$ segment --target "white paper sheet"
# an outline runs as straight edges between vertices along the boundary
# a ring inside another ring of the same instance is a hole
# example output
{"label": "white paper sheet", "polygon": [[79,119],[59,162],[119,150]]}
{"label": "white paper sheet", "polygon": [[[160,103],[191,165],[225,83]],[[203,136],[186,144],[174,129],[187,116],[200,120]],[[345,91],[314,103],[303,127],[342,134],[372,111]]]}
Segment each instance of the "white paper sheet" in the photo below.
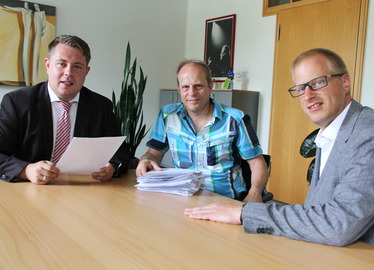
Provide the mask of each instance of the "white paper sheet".
{"label": "white paper sheet", "polygon": [[98,172],[101,168],[105,166],[124,141],[127,136],[119,136],[117,137],[106,137],[90,138],[74,137],[71,141],[68,147],[56,165],[56,167],[60,169],[61,174],[90,174],[94,172]]}

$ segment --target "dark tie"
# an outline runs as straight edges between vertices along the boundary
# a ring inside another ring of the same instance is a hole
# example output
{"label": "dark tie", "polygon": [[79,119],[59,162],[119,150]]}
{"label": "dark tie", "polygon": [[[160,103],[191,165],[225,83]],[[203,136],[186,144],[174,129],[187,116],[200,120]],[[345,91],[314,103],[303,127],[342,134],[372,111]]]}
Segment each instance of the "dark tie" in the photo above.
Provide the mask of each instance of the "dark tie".
{"label": "dark tie", "polygon": [[55,148],[52,161],[55,165],[58,162],[62,155],[65,151],[70,142],[70,121],[69,112],[71,105],[71,103],[59,101],[58,103],[62,110],[58,120],[56,139]]}

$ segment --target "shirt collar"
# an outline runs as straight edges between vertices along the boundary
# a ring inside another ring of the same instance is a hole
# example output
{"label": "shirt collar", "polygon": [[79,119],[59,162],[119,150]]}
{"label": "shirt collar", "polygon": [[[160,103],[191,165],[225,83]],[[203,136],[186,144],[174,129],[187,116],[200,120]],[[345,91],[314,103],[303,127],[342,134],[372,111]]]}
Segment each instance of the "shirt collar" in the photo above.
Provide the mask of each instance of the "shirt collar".
{"label": "shirt collar", "polygon": [[351,104],[351,101],[336,119],[332,122],[323,130],[320,129],[315,140],[316,143],[318,147],[321,147],[326,141],[327,140],[331,142],[334,142],[337,136],[339,130],[346,116]]}
{"label": "shirt collar", "polygon": [[[216,117],[220,119],[222,119],[222,110],[220,104],[215,102],[213,99],[210,99],[214,106],[213,113],[213,117],[211,118],[215,119]],[[179,114],[181,118],[183,118],[187,117],[187,113],[185,107],[183,103],[181,103],[181,105],[177,110],[177,114]]]}
{"label": "shirt collar", "polygon": [[[51,103],[53,102],[57,102],[62,100],[53,92],[53,91],[50,86],[49,81],[48,83],[48,91]],[[69,102],[71,103],[78,102],[79,100],[80,92],[78,92],[78,94]]]}

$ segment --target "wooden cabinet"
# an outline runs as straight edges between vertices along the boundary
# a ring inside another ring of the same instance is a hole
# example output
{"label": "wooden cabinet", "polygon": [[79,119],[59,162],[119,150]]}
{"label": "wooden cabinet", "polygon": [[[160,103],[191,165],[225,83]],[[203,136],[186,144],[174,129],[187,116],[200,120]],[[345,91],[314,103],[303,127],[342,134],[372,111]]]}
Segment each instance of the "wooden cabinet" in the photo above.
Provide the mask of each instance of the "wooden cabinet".
{"label": "wooden cabinet", "polygon": [[[255,91],[237,90],[213,90],[211,96],[216,102],[220,103],[242,110],[246,114],[250,115],[252,125],[255,131],[257,131],[258,106],[259,98],[259,92]],[[179,93],[176,89],[161,89],[160,100],[160,108],[168,104],[175,103],[180,103],[181,101]],[[171,156],[168,151],[165,155],[161,165],[165,167],[173,167]]]}
{"label": "wooden cabinet", "polygon": [[325,1],[329,1],[327,0],[263,0],[263,16],[275,15],[278,11],[286,9],[298,7],[312,4]]}

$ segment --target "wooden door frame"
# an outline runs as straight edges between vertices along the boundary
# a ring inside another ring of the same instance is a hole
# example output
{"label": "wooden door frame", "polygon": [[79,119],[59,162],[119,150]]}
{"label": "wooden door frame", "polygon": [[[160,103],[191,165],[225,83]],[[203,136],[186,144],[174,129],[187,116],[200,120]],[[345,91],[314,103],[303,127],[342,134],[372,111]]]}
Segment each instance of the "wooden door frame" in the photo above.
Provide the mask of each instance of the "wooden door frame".
{"label": "wooden door frame", "polygon": [[365,50],[366,36],[368,16],[368,12],[369,0],[362,0],[361,5],[360,14],[360,18],[358,36],[357,54],[356,57],[357,58],[355,70],[355,80],[353,88],[351,95],[356,101],[360,102],[361,94],[362,80],[364,60]]}

